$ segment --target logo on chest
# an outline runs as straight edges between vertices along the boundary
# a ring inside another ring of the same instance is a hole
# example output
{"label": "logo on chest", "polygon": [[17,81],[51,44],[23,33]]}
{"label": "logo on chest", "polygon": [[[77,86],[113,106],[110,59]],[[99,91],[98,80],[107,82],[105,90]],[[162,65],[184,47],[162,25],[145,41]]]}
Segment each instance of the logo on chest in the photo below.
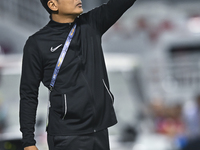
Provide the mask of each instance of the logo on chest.
{"label": "logo on chest", "polygon": [[54,52],[63,45],[61,44],[56,47],[55,48],[51,47],[50,51],[53,52]]}

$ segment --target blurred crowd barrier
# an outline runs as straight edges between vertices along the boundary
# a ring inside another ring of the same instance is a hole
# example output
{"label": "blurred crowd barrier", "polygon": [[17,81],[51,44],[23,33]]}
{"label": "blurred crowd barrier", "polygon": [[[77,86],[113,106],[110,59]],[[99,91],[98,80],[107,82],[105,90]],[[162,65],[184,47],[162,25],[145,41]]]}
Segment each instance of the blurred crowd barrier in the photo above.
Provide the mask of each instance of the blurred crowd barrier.
{"label": "blurred crowd barrier", "polygon": [[28,1],[26,0],[1,0],[0,13],[1,13],[0,17],[6,19],[11,20],[17,23],[17,25],[20,24],[18,25],[22,24],[22,26],[27,25],[25,26],[30,26],[35,27],[33,26],[39,27],[41,26],[44,19],[46,19],[46,16],[42,7],[39,0]]}
{"label": "blurred crowd barrier", "polygon": [[[11,20],[18,24],[30,29],[30,27],[33,28],[38,28],[43,26],[45,21],[48,21],[48,14],[43,7],[40,2],[40,0],[1,0],[0,13],[0,17],[3,18]],[[97,6],[108,1],[104,0],[100,0],[96,1],[90,0],[86,0],[88,1],[83,1],[84,5],[84,7],[87,11],[90,8]]]}

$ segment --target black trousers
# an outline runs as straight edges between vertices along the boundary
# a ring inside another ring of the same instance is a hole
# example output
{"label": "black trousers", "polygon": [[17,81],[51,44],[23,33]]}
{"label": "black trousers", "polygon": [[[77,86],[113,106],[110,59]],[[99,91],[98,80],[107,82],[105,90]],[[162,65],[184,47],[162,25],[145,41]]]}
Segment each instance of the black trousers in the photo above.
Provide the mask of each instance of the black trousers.
{"label": "black trousers", "polygon": [[108,130],[106,129],[101,131],[89,134],[76,136],[56,136],[48,135],[47,138],[49,149],[50,150],[110,150],[108,134]]}

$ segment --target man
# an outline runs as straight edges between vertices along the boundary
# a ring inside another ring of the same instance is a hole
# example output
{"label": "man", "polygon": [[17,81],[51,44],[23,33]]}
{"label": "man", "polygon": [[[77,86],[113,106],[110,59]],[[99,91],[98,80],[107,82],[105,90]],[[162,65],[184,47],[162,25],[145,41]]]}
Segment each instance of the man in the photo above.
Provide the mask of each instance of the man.
{"label": "man", "polygon": [[[43,28],[28,39],[25,45],[24,50],[21,81],[20,88],[20,129],[23,134],[23,144],[24,150],[37,150],[36,143],[34,139],[34,129],[36,113],[38,102],[38,89],[41,81],[50,90],[49,97],[50,102],[47,129],[49,150],[109,150],[109,144],[107,128],[117,123],[113,105],[114,99],[112,94],[109,89],[109,84],[101,44],[101,37],[121,16],[128,8],[132,6],[135,0],[110,0],[108,3],[83,14],[82,4],[80,0],[41,0],[42,4],[50,14],[51,21]],[[62,55],[65,50],[65,57]],[[66,48],[67,42],[69,47]]]}

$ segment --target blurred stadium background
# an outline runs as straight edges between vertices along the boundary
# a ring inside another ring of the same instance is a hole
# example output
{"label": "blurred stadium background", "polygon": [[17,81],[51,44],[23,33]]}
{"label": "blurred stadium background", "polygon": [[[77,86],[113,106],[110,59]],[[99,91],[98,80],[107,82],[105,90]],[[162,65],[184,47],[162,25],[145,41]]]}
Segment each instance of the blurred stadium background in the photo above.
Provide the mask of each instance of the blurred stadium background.
{"label": "blurred stadium background", "polygon": [[[134,6],[128,10],[124,16],[103,36],[103,46],[108,72],[110,78],[111,90],[115,96],[115,107],[119,123],[115,126],[110,128],[110,138],[111,150],[200,150],[200,136],[200,8],[200,0],[137,0]],[[20,141],[21,135],[19,128],[19,87],[21,68],[21,63],[23,48],[25,42],[29,36],[47,24],[49,17],[38,0],[1,0],[0,11],[0,150],[22,150]],[[40,150],[47,150],[45,127],[47,108],[47,91],[41,83],[36,129],[36,135],[37,145]],[[82,0],[85,12],[107,1],[108,0]]]}

